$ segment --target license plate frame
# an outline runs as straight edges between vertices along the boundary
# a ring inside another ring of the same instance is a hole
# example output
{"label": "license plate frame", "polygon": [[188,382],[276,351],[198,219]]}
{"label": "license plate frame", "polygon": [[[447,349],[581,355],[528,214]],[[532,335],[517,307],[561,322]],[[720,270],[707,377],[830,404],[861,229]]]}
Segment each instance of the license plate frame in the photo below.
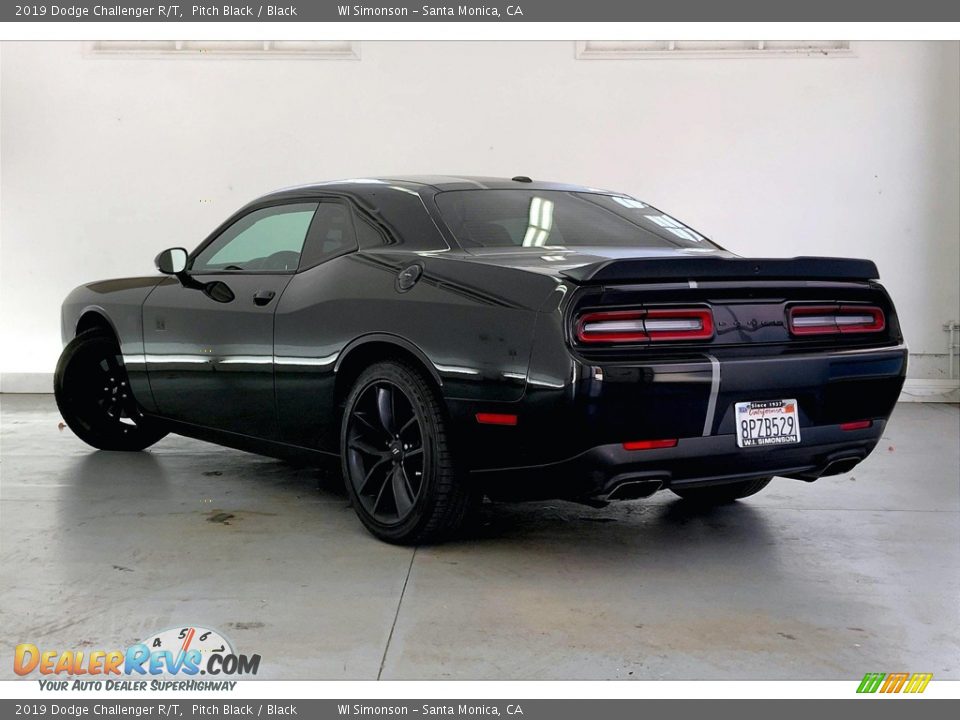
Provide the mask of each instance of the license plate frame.
{"label": "license plate frame", "polygon": [[738,447],[745,449],[779,447],[799,444],[801,440],[797,399],[780,399],[776,400],[748,401],[735,403],[736,439]]}

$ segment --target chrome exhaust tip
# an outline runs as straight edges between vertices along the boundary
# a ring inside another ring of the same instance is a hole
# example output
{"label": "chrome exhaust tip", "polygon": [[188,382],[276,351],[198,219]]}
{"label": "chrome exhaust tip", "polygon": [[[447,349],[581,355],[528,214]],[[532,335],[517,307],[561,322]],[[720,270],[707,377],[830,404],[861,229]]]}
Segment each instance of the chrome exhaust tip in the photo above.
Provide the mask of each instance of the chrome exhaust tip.
{"label": "chrome exhaust tip", "polygon": [[616,485],[612,491],[607,495],[607,500],[633,500],[646,498],[652,495],[658,491],[663,487],[663,481],[659,480],[627,480]]}

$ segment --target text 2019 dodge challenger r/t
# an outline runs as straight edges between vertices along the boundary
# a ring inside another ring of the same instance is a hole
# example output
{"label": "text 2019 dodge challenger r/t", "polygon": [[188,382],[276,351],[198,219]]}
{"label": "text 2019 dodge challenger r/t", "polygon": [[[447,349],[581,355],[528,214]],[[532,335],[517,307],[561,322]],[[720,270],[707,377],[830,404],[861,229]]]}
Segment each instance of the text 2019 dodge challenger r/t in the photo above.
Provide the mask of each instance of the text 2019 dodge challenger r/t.
{"label": "text 2019 dodge challenger r/t", "polygon": [[498,499],[569,498],[590,502],[645,497],[662,488],[701,502],[728,502],[760,491],[773,475],[809,480],[851,470],[878,442],[904,381],[907,356],[894,308],[871,261],[839,258],[746,259],[733,255],[667,214],[623,194],[519,178],[405,177],[340,181],[287,189],[260,198],[235,213],[191,253],[179,247],[160,253],[155,263],[164,275],[101,281],[79,287],[63,302],[62,331],[66,345],[55,374],[56,401],[70,429],[96,449],[141,450],[171,432],[266,454],[317,459],[339,455],[348,492],[362,522],[378,537],[391,542],[426,542],[451,534],[483,493]]}

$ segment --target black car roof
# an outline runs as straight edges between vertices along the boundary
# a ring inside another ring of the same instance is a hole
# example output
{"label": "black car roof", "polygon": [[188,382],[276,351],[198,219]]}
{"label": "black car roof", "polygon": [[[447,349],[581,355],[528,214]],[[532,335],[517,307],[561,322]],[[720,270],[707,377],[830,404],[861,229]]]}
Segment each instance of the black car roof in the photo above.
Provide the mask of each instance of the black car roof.
{"label": "black car roof", "polygon": [[471,189],[506,189],[555,190],[620,194],[609,191],[580,185],[523,179],[477,176],[437,175],[398,175],[364,178],[353,178],[321,182],[290,187],[275,191],[259,199],[260,201],[280,197],[321,195],[328,192],[340,192],[366,194],[378,186],[391,186],[416,192],[427,190],[441,191]]}
{"label": "black car roof", "polygon": [[545,181],[533,180],[525,176],[517,176],[511,178],[480,176],[427,175],[412,175],[393,178],[399,181],[430,186],[438,190],[465,189],[518,189],[557,190],[605,192],[609,191],[573,184]]}
{"label": "black car roof", "polygon": [[443,250],[451,248],[455,239],[445,237],[441,228],[430,214],[425,201],[439,193],[450,190],[501,190],[505,189],[545,191],[590,192],[608,194],[622,194],[579,185],[518,179],[472,176],[436,175],[402,175],[398,176],[342,179],[284,188],[255,199],[236,212],[218,231],[241,215],[253,209],[277,203],[307,201],[327,195],[338,195],[350,197],[369,213],[376,216],[392,228],[394,237],[402,238],[406,250]]}

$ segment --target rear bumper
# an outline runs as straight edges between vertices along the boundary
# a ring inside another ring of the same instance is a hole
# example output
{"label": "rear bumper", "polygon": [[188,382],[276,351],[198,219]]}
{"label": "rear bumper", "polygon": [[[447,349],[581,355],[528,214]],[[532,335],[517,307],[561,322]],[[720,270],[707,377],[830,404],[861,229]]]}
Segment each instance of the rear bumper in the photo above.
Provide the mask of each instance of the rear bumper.
{"label": "rear bumper", "polygon": [[[565,365],[553,355],[549,366],[532,359],[526,396],[514,403],[449,402],[455,427],[470,468],[494,494],[509,497],[605,497],[626,482],[647,482],[664,487],[718,483],[777,475],[809,480],[850,469],[872,451],[898,398],[906,373],[907,349],[901,346],[775,356],[719,358],[704,354],[631,363],[587,364],[569,355]],[[797,399],[802,442],[798,445],[741,449],[736,445],[734,407],[738,401]],[[517,425],[502,428],[477,424],[476,412],[516,413]],[[678,439],[675,448],[625,451],[624,441]],[[870,428],[844,432],[840,424],[871,419]]]}
{"label": "rear bumper", "polygon": [[886,421],[877,418],[868,429],[845,431],[838,425],[803,428],[801,444],[769,448],[738,448],[734,434],[679,439],[675,448],[627,451],[621,443],[598,445],[568,459],[539,466],[476,472],[490,493],[497,497],[516,499],[555,497],[609,499],[627,499],[646,496],[661,489],[711,485],[772,476],[782,476],[811,481],[823,476],[847,472],[869,454],[880,440]]}

